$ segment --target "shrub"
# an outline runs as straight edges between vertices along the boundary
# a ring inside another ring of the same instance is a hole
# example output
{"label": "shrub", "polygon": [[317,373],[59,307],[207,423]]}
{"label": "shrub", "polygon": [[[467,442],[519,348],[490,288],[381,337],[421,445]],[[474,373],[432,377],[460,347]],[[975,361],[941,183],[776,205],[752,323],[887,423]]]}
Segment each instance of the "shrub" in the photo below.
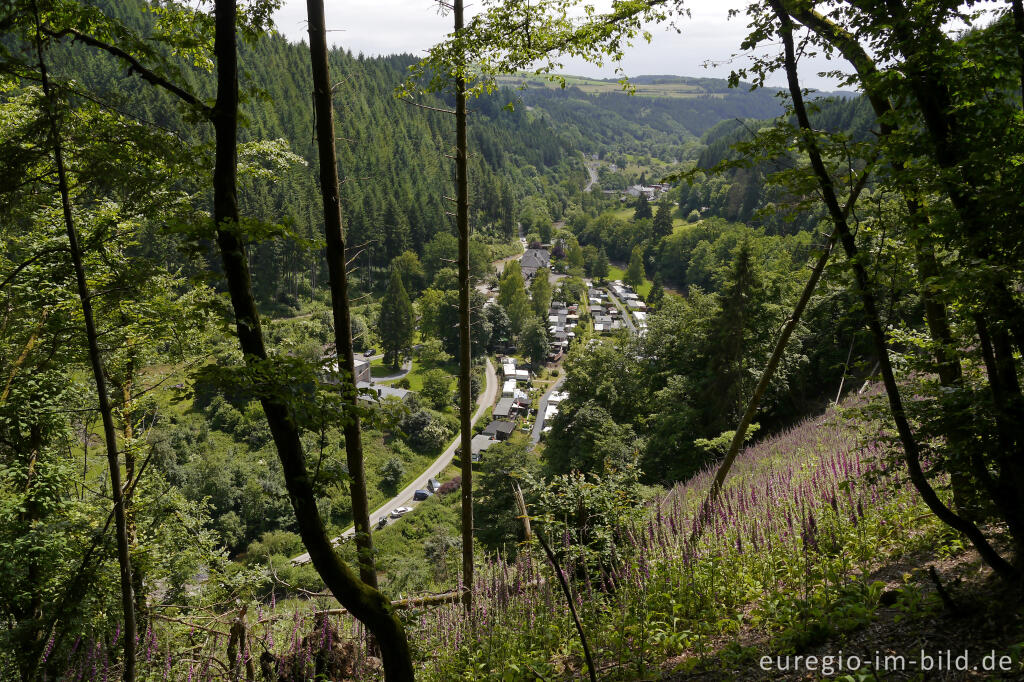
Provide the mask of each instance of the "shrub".
{"label": "shrub", "polygon": [[697,222],[700,218],[700,214],[698,210],[694,209],[688,214],[687,218],[687,222],[692,223]]}
{"label": "shrub", "polygon": [[423,386],[421,393],[426,400],[436,409],[443,409],[448,403],[451,398],[452,393],[451,388],[451,377],[445,371],[438,369],[433,369],[424,373]]}
{"label": "shrub", "polygon": [[442,496],[459,490],[461,486],[461,476],[456,476],[445,482],[439,487],[437,494]]}
{"label": "shrub", "polygon": [[421,432],[419,442],[421,450],[427,452],[442,450],[451,435],[451,431],[440,421],[434,420]]}
{"label": "shrub", "polygon": [[425,410],[421,409],[409,414],[399,425],[400,429],[406,436],[411,447],[420,452],[428,452],[443,447],[445,441],[452,431],[442,422]]}
{"label": "shrub", "polygon": [[211,400],[207,412],[209,418],[210,424],[216,429],[230,433],[234,433],[243,418],[242,414],[230,403],[226,401],[223,397],[218,395]]}
{"label": "shrub", "polygon": [[249,563],[257,563],[264,564],[272,556],[276,555],[288,557],[301,553],[303,546],[300,536],[295,533],[281,530],[276,530],[263,533],[259,540],[249,544],[247,552],[247,559]]}
{"label": "shrub", "polygon": [[405,468],[400,458],[392,456],[380,467],[379,471],[381,478],[381,488],[386,490],[395,491],[405,473]]}

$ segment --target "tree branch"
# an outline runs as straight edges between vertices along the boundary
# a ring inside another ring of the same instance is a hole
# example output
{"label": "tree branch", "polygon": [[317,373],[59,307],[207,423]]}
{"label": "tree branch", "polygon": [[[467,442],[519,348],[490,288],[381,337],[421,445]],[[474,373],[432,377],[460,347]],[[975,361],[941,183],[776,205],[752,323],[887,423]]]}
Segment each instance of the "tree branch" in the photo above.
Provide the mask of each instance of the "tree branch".
{"label": "tree branch", "polygon": [[124,50],[114,45],[110,44],[70,27],[57,31],[44,26],[41,30],[49,36],[54,38],[71,37],[93,47],[103,50],[128,63],[130,72],[134,72],[148,82],[164,89],[173,94],[186,103],[202,112],[207,118],[211,118],[213,113],[213,107],[205,104],[195,96],[176,84],[163,77],[146,67],[133,56]]}

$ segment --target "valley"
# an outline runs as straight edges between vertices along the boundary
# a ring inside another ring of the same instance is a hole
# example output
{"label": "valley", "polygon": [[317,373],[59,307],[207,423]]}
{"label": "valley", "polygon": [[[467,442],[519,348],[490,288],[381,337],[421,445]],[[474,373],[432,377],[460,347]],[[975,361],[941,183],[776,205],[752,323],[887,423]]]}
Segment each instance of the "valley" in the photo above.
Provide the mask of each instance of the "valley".
{"label": "valley", "polygon": [[[775,3],[747,7],[750,30],[730,79],[655,74],[603,79],[564,74],[563,59],[613,64],[663,16],[664,3],[613,3],[610,14],[565,3],[489,2],[465,17],[461,0],[449,7],[455,31],[417,55],[353,51],[318,0],[307,3],[308,40],[290,41],[273,27],[274,2],[0,2],[0,575],[0,679],[7,680],[529,680],[1015,679],[1023,674],[1021,584],[1024,531],[1020,500],[1024,365],[1022,91],[1015,8],[995,3],[968,17],[949,8]],[[836,59],[835,92],[806,89],[811,51]],[[985,669],[951,669],[957,656],[980,662]]]}

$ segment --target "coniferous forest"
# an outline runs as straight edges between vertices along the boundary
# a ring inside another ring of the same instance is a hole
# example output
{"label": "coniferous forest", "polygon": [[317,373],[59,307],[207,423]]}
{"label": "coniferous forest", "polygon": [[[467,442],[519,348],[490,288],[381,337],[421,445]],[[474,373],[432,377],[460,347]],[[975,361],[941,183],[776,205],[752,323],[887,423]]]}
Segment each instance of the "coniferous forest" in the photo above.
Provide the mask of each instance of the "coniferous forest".
{"label": "coniferous forest", "polygon": [[[618,0],[590,12],[575,0],[439,2],[452,27],[427,54],[362,55],[336,44],[321,0],[306,0],[308,39],[292,43],[273,26],[277,0],[0,0],[0,680],[776,680],[1004,680],[1024,678],[1024,17],[1022,3],[756,1],[740,13],[749,26],[726,79],[699,77],[699,64],[674,66],[689,74],[590,79],[562,72],[564,58],[615,64],[634,43],[685,40],[687,9],[675,0]],[[811,89],[813,55],[828,55],[834,92]],[[666,23],[685,33],[647,34]]]}

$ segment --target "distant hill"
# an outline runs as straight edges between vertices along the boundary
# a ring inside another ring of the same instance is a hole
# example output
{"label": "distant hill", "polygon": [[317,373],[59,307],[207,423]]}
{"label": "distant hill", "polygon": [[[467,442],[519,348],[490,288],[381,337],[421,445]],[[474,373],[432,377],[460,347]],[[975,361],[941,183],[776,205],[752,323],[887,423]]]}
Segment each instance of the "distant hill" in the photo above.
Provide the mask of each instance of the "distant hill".
{"label": "distant hill", "polygon": [[612,79],[594,79],[565,75],[565,88],[559,81],[533,75],[518,75],[501,78],[501,84],[518,90],[513,91],[525,106],[543,111],[562,136],[568,137],[577,148],[589,153],[612,151],[642,154],[666,160],[688,156],[684,147],[691,146],[712,127],[725,120],[742,119],[768,119],[783,113],[780,101],[771,89],[728,88],[728,82],[722,79],[669,76],[642,76],[631,78],[632,92],[624,91],[622,82]]}

